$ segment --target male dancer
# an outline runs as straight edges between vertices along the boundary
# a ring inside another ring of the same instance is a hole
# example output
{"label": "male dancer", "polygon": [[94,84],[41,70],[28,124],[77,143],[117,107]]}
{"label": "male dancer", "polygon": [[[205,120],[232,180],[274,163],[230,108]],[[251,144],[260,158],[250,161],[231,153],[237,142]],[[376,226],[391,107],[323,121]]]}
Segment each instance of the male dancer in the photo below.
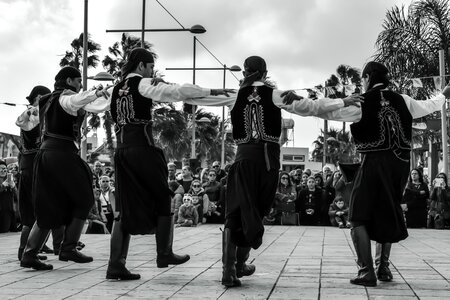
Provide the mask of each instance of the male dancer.
{"label": "male dancer", "polygon": [[206,89],[191,84],[177,85],[170,85],[163,82],[158,83],[153,81],[154,54],[143,48],[135,48],[130,53],[122,69],[122,80],[114,87],[111,97],[111,113],[116,125],[117,147],[114,158],[116,171],[116,199],[121,215],[115,220],[111,237],[111,249],[106,278],[121,280],[136,280],[140,278],[140,274],[133,274],[125,267],[130,239],[130,235],[156,233],[157,255],[156,264],[160,268],[184,263],[190,259],[189,255],[175,255],[172,250],[174,221],[171,211],[171,191],[168,186],[168,171],[166,161],[162,149],[155,147],[152,135],[152,109],[153,101],[165,102],[182,101],[189,103],[189,98],[206,97],[195,101],[204,105],[209,101],[208,95],[227,95],[230,90],[222,89]]}
{"label": "male dancer", "polygon": [[[244,78],[231,111],[231,119],[233,126],[233,137],[238,146],[235,161],[231,167],[228,174],[226,204],[225,228],[223,234],[223,269],[222,284],[228,287],[241,286],[239,277],[252,275],[255,271],[255,266],[245,264],[251,248],[257,249],[262,243],[264,228],[262,219],[269,211],[274,200],[278,179],[280,148],[279,142],[282,121],[280,107],[284,107],[281,91],[265,85],[267,71],[265,59],[257,56],[250,56],[244,62]],[[298,111],[306,115],[310,113],[320,114],[339,108],[341,104],[354,105],[359,101],[357,97],[349,97],[343,100],[339,99],[320,99],[316,101],[306,99],[297,105]]]}
{"label": "male dancer", "polygon": [[[80,253],[76,247],[87,216],[94,202],[92,186],[92,177],[89,167],[78,155],[78,144],[80,136],[80,129],[84,114],[84,110],[88,111],[97,112],[104,110],[108,103],[104,97],[104,92],[95,90],[78,93],[82,87],[81,80],[81,73],[73,67],[64,67],[55,76],[55,91],[42,99],[39,104],[39,119],[30,118],[30,122],[40,122],[42,143],[34,161],[33,188],[33,195],[35,204],[36,222],[30,232],[25,250],[22,257],[21,266],[38,270],[51,270],[54,266],[43,263],[37,258],[37,253],[44,243],[50,229],[55,229],[65,225],[64,237],[59,254],[59,260],[81,263],[91,262],[93,258]],[[103,101],[94,101],[101,96]]]}
{"label": "male dancer", "polygon": [[[25,98],[29,101],[31,107],[27,108],[18,118],[15,124],[21,128],[20,134],[21,136],[21,149],[19,159],[20,174],[19,181],[19,210],[22,224],[22,228],[18,253],[18,259],[21,260],[31,228],[36,220],[34,213],[34,205],[32,201],[32,186],[33,162],[40,145],[40,132],[38,124],[29,122],[30,117],[33,113],[36,120],[38,117],[37,107],[41,97],[52,92],[47,87],[38,85],[34,87],[30,93],[31,94]],[[38,258],[44,261],[47,257],[39,255]],[[34,127],[30,128],[32,124]]]}
{"label": "male dancer", "polygon": [[[440,95],[434,99],[419,101],[413,99],[406,95],[402,95],[387,89],[389,83],[388,70],[383,64],[372,61],[367,64],[362,73],[362,81],[365,92],[364,101],[360,107],[348,107],[317,116],[325,119],[348,122],[354,122],[350,127],[358,150],[362,155],[362,161],[361,166],[356,175],[350,201],[349,219],[352,224],[351,234],[357,256],[357,262],[359,266],[358,276],[349,281],[353,284],[367,286],[376,286],[377,280],[384,281],[392,281],[392,274],[388,267],[391,244],[405,239],[408,235],[400,203],[409,172],[409,165],[411,145],[412,120],[426,115],[441,109],[446,97],[450,97],[450,86],[446,87]],[[296,105],[302,102],[301,97],[289,92],[285,99],[287,110],[296,113]],[[377,272],[375,273],[371,251],[371,240],[376,240],[376,260]]]}

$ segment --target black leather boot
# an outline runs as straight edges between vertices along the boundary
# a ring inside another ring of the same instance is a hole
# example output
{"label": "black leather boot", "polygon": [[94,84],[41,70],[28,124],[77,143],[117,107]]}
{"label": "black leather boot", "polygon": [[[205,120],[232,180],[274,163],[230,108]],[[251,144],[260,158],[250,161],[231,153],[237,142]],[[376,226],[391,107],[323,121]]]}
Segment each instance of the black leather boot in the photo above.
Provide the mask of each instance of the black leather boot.
{"label": "black leather boot", "polygon": [[360,226],[354,227],[351,230],[351,235],[354,245],[355,251],[357,255],[357,263],[359,267],[358,276],[350,280],[350,283],[357,285],[370,286],[377,286],[377,279],[374,270],[373,265],[373,261],[371,253],[371,243],[366,229],[364,225]]}
{"label": "black leather boot", "polygon": [[173,233],[174,225],[173,216],[159,216],[157,222],[157,226],[155,235],[156,239],[157,249],[157,267],[160,268],[168,267],[168,265],[175,265],[182,264],[186,262],[190,259],[190,255],[180,255],[174,254],[172,249],[173,241]]}
{"label": "black leather boot", "polygon": [[240,278],[244,276],[248,276],[253,275],[256,269],[254,265],[244,263],[248,260],[249,256],[249,253],[251,249],[250,247],[237,247],[236,256],[236,274],[238,278]]}
{"label": "black leather boot", "polygon": [[[20,243],[18,251],[18,260],[21,261],[27,242],[31,229],[29,226],[23,225],[22,228],[21,232]],[[37,257],[40,260],[47,260],[47,256],[38,254]]]}
{"label": "black leather boot", "polygon": [[111,235],[110,248],[110,257],[106,274],[106,279],[127,280],[137,280],[141,278],[139,274],[133,274],[125,267],[128,251],[130,239],[130,234],[124,232],[120,220],[114,222]]}
{"label": "black leather boot", "polygon": [[389,268],[389,259],[391,247],[392,243],[383,243],[385,244],[376,243],[376,253],[375,257],[376,273],[378,280],[387,282],[392,281],[393,277],[393,276]]}
{"label": "black leather boot", "polygon": [[52,240],[53,246],[53,251],[54,255],[59,255],[61,247],[64,237],[65,228],[66,227],[62,226],[61,227],[54,229],[53,228],[51,232],[53,241]]}
{"label": "black leather boot", "polygon": [[231,242],[231,231],[229,228],[225,228],[222,234],[222,254],[223,270],[221,284],[227,287],[234,287],[241,286],[241,281],[237,278],[236,269],[236,255],[237,249],[236,245]]}
{"label": "black leather boot", "polygon": [[49,232],[49,230],[39,228],[37,224],[35,223],[30,231],[25,249],[21,258],[20,266],[27,268],[32,268],[36,270],[52,270],[53,266],[49,264],[44,263],[39,260],[38,255],[39,252],[46,240]]}
{"label": "black leather boot", "polygon": [[74,218],[70,224],[65,228],[64,239],[61,246],[61,250],[59,254],[59,260],[64,261],[72,261],[78,263],[88,263],[93,261],[93,257],[87,256],[80,252],[76,249],[81,233],[85,223],[85,220],[76,218]]}

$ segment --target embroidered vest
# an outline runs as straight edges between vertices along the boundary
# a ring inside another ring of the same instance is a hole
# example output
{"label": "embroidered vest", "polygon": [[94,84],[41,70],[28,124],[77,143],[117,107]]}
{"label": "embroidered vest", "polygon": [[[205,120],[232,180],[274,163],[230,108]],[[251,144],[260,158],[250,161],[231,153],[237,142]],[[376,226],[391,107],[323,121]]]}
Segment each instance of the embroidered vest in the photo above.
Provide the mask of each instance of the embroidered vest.
{"label": "embroidered vest", "polygon": [[409,152],[411,148],[412,122],[412,117],[401,95],[389,90],[379,88],[375,88],[364,94],[364,102],[361,106],[362,112],[362,117],[360,121],[350,125],[352,135],[355,141],[357,150],[362,153],[387,150],[393,151],[396,156],[403,159],[409,159]]}
{"label": "embroidered vest", "polygon": [[118,127],[122,127],[127,124],[146,124],[151,123],[152,117],[152,100],[144,97],[139,92],[138,87],[142,77],[138,76],[134,76],[122,81],[115,86],[112,93],[111,104],[111,114],[114,121]]}
{"label": "embroidered vest", "polygon": [[23,154],[27,154],[34,153],[38,151],[41,143],[40,136],[40,126],[38,125],[33,128],[33,129],[29,131],[21,130],[20,133],[22,145],[21,152]]}
{"label": "embroidered vest", "polygon": [[273,89],[266,86],[249,86],[239,90],[236,102],[231,112],[231,119],[233,127],[233,138],[237,144],[267,142],[278,143],[281,133],[281,111],[272,101],[272,97]]}
{"label": "embroidered vest", "polygon": [[59,99],[63,90],[57,90],[52,93],[47,101],[42,101],[39,103],[42,137],[46,136],[60,139],[73,141],[79,143],[81,138],[80,131],[81,126],[84,119],[85,110],[78,110],[78,115],[76,116],[69,114],[62,108],[59,102]]}

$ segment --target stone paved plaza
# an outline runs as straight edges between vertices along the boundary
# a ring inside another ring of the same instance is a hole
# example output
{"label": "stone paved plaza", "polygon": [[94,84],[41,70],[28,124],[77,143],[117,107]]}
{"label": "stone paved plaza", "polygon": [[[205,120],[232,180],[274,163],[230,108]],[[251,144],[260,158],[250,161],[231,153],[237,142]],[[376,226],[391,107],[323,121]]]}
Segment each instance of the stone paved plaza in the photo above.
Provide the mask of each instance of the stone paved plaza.
{"label": "stone paved plaza", "polygon": [[391,256],[394,281],[390,283],[379,283],[377,287],[367,288],[349,284],[349,279],[356,274],[357,269],[349,230],[329,227],[309,227],[267,226],[263,246],[251,252],[250,260],[256,265],[256,274],[242,280],[242,288],[225,289],[220,283],[221,273],[221,233],[218,225],[203,225],[193,228],[175,228],[174,251],[181,253],[188,253],[192,256],[189,262],[181,266],[158,269],[155,261],[156,253],[154,236],[136,236],[132,237],[127,267],[142,275],[141,281],[113,281],[104,279],[109,252],[109,235],[82,235],[82,241],[87,245],[83,252],[94,257],[93,263],[83,265],[72,263],[61,262],[51,254],[48,261],[54,265],[54,270],[41,272],[20,268],[17,259],[19,233],[0,234],[0,299],[109,299],[320,299],[450,299],[450,231],[443,231],[422,229],[410,230],[410,236],[407,240],[393,246]]}

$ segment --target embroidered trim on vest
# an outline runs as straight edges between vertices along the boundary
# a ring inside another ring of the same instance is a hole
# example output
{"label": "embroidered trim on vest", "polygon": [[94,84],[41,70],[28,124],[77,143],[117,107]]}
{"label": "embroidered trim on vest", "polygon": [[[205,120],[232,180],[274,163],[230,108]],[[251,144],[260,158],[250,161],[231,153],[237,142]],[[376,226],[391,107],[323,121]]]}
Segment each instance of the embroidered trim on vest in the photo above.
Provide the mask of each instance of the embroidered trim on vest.
{"label": "embroidered trim on vest", "polygon": [[[411,150],[411,143],[405,136],[401,123],[400,118],[396,110],[391,107],[389,102],[382,98],[381,105],[382,103],[382,108],[379,113],[378,116],[380,127],[380,140],[375,142],[367,143],[357,143],[356,146],[357,150],[365,152],[378,151],[383,150],[394,149],[398,149]],[[386,140],[387,137],[389,144],[387,148],[382,149],[377,147],[383,144]],[[388,135],[386,138],[386,126],[389,127],[391,139],[390,140]],[[409,147],[400,147],[400,140],[408,146]]]}
{"label": "embroidered trim on vest", "polygon": [[147,124],[152,122],[146,119],[141,119],[135,118],[135,111],[133,103],[133,96],[130,92],[130,88],[128,85],[128,80],[126,80],[125,84],[119,91],[119,97],[117,101],[116,113],[117,115],[117,126],[123,126],[126,124]]}
{"label": "embroidered trim on vest", "polygon": [[267,135],[264,128],[264,113],[263,106],[257,104],[262,98],[259,96],[257,87],[255,86],[252,94],[250,94],[246,99],[250,102],[245,107],[243,112],[244,116],[244,129],[246,133],[245,138],[239,139],[235,139],[236,144],[248,143],[251,140],[259,141],[259,140],[277,143],[279,142],[279,137]]}

